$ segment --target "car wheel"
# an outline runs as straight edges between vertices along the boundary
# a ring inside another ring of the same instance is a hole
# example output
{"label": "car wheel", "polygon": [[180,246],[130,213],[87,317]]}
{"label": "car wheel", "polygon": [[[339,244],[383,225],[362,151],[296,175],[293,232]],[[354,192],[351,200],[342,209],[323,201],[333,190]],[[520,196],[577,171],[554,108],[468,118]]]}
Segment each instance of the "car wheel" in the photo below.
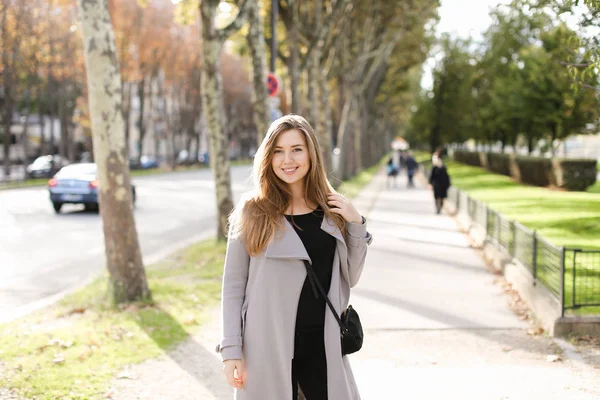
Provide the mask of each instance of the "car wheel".
{"label": "car wheel", "polygon": [[56,214],[59,214],[63,205],[63,203],[57,202],[53,202],[53,207]]}

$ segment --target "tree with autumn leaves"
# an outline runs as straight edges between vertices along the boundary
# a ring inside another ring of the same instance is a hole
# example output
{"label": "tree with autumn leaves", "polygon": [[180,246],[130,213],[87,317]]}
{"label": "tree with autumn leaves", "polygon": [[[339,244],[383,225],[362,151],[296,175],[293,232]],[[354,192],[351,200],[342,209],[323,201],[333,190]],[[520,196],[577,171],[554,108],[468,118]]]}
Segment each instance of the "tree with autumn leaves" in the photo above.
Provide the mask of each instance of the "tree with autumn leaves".
{"label": "tree with autumn leaves", "polygon": [[[76,15],[74,3],[68,0],[33,0],[26,4],[10,0],[2,10],[2,57],[4,69],[3,89],[17,114],[59,116],[66,121],[57,141],[53,134],[43,145],[44,153],[56,151],[76,159],[74,136],[79,138],[77,149],[92,149],[102,183],[101,204],[109,271],[117,302],[151,297],[143,273],[129,196],[128,158],[161,153],[172,166],[179,151],[185,149],[196,159],[204,142],[208,141],[216,184],[218,238],[225,238],[227,217],[233,205],[229,169],[228,147],[232,140],[241,144],[244,153],[254,149],[269,124],[265,82],[268,51],[265,45],[274,34],[268,24],[271,2],[254,0],[231,2],[184,0],[177,2],[158,0],[78,0]],[[280,18],[276,25],[276,72],[282,79],[284,89],[280,97],[282,111],[305,114],[316,128],[324,148],[330,176],[335,184],[377,161],[405,123],[420,79],[420,66],[426,56],[436,16],[437,0],[412,0],[396,5],[386,1],[340,0],[280,0]],[[334,147],[340,148],[343,161],[337,171],[332,169],[331,156]],[[21,55],[13,60],[5,49],[12,45]],[[8,132],[15,119],[3,117],[3,125]],[[19,34],[28,40],[15,41],[18,22]],[[230,4],[226,13],[222,4]]]}

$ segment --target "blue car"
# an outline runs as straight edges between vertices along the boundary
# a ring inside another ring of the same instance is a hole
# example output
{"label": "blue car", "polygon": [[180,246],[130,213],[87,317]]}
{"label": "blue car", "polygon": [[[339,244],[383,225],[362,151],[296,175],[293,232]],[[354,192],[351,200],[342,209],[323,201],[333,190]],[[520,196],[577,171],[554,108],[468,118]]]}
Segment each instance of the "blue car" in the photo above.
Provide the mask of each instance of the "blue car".
{"label": "blue car", "polygon": [[[48,183],[50,197],[54,210],[58,214],[64,204],[84,204],[86,210],[99,210],[98,192],[97,165],[94,163],[80,163],[70,165],[62,168]],[[136,194],[135,188],[132,184],[132,191],[133,201],[135,204]]]}

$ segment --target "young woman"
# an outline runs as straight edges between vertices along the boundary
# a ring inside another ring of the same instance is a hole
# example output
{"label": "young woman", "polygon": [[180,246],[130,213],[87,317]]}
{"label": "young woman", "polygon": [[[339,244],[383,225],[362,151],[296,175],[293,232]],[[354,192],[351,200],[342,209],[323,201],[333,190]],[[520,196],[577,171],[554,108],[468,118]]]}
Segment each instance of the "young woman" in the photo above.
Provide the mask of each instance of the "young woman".
{"label": "young woman", "polygon": [[349,200],[335,192],[327,180],[319,144],[311,126],[304,118],[296,115],[286,115],[273,122],[255,156],[253,172],[255,191],[241,200],[230,217],[230,226],[222,289],[222,340],[217,350],[222,355],[224,372],[229,385],[234,386],[237,400],[297,400],[299,388],[307,400],[356,400],[360,398],[347,357],[342,357],[339,325],[322,296],[316,296],[308,279],[304,259],[310,263],[338,314],[348,306],[350,288],[357,284],[363,268],[368,244],[373,239],[366,229],[366,222]]}
{"label": "young woman", "polygon": [[443,207],[444,198],[447,198],[447,191],[451,184],[450,178],[444,165],[441,155],[437,153],[433,155],[432,160],[433,165],[430,173],[429,182],[433,190],[436,207],[436,213],[440,214]]}

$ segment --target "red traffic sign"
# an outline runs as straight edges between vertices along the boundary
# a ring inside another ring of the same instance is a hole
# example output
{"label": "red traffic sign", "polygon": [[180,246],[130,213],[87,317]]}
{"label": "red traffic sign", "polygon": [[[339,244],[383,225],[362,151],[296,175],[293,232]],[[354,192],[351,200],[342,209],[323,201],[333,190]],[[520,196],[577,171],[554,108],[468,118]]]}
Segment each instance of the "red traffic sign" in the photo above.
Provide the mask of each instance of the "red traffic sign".
{"label": "red traffic sign", "polygon": [[281,85],[279,78],[273,73],[269,73],[267,77],[267,88],[269,96],[273,97],[278,95],[277,94],[279,93]]}

